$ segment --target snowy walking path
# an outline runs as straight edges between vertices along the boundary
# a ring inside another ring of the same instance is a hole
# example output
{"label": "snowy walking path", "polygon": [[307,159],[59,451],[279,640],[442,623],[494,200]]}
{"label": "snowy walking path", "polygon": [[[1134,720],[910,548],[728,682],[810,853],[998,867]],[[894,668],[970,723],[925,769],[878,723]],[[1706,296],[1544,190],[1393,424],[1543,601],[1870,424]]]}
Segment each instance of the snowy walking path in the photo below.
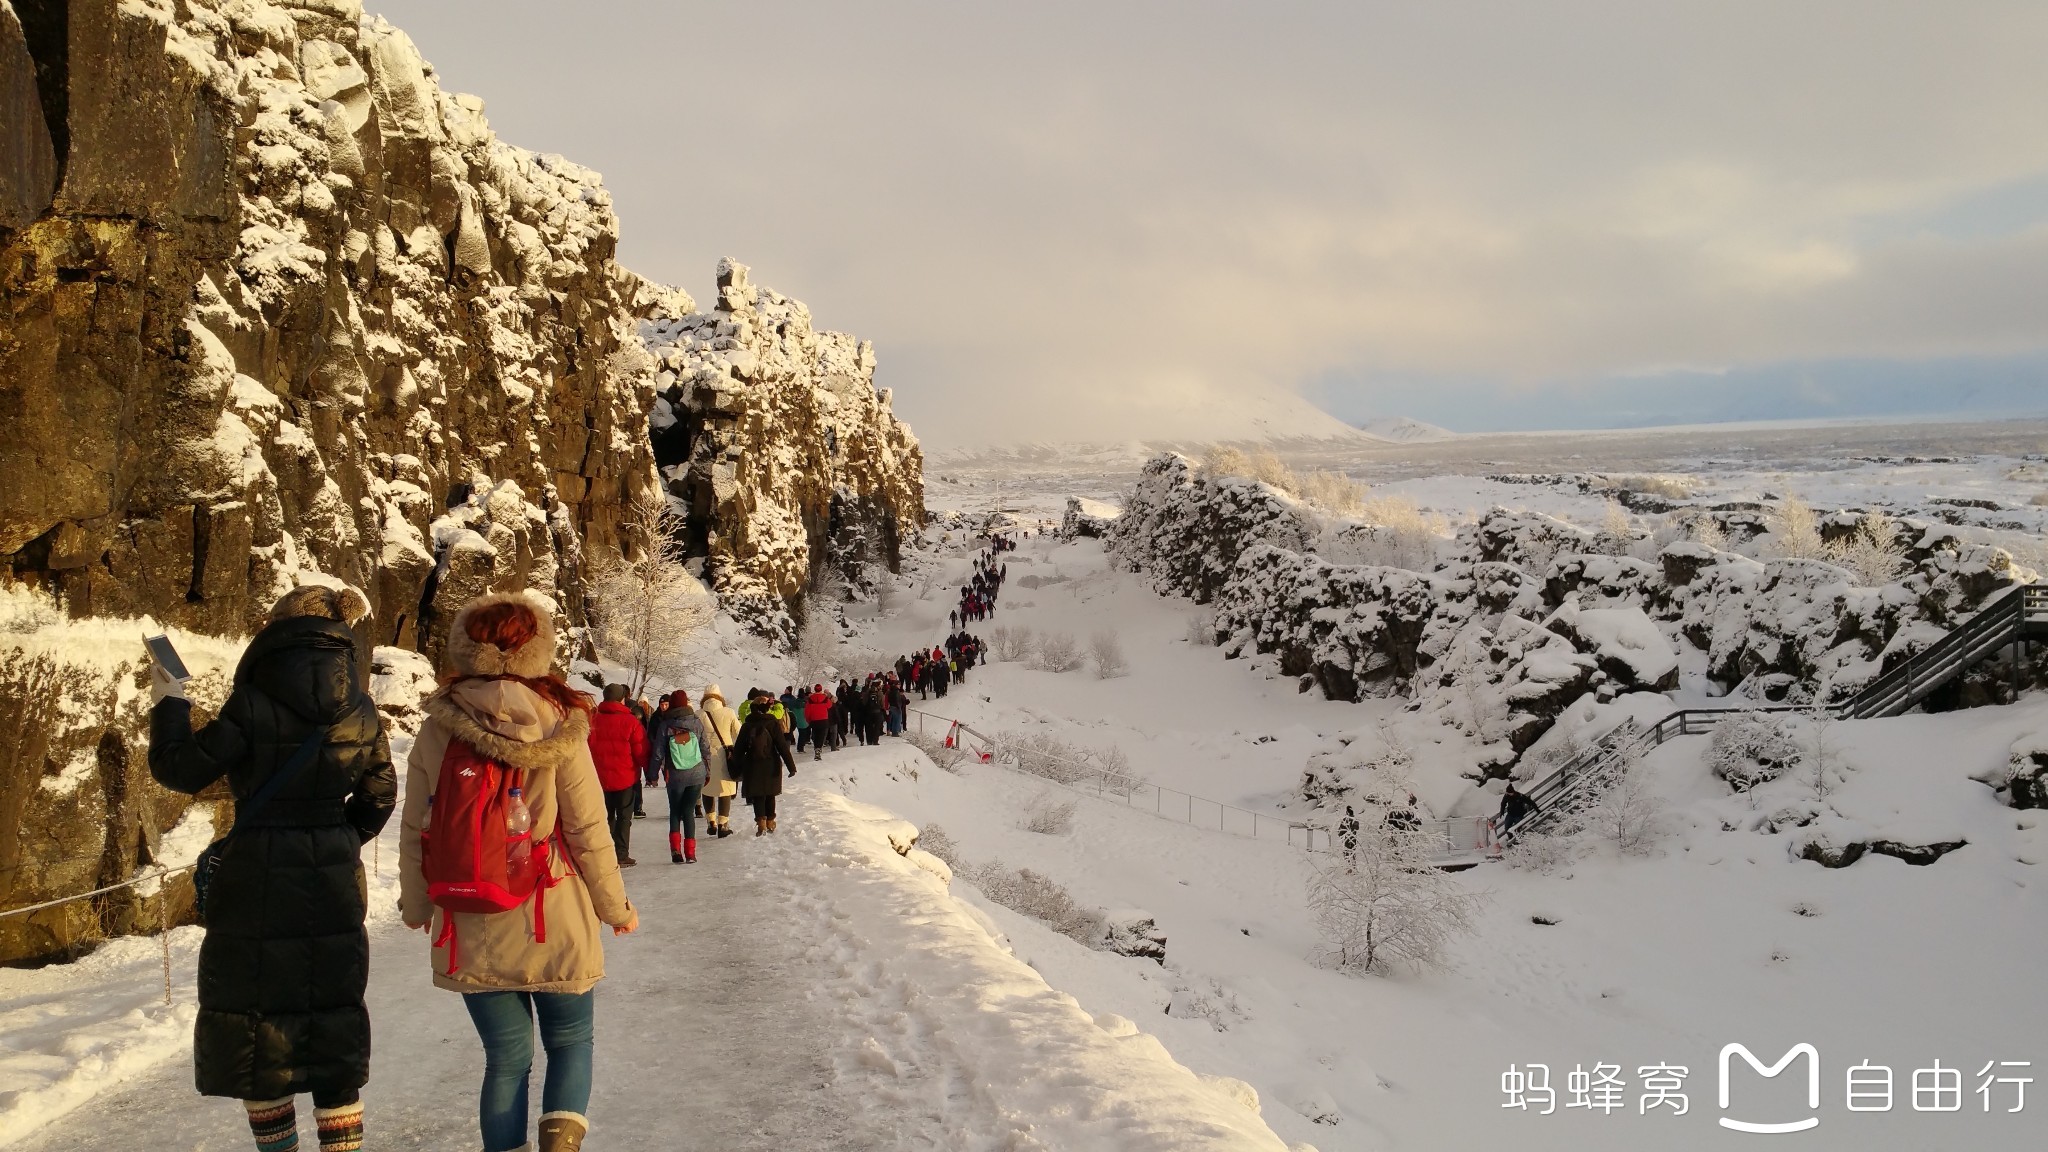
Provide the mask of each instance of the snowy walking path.
{"label": "snowy walking path", "polygon": [[[1278,1152],[1286,1146],[1227,1089],[1200,1080],[1127,1019],[1089,1014],[1009,953],[984,917],[949,893],[938,864],[899,855],[912,830],[890,814],[809,787],[787,795],[778,834],[702,843],[697,866],[667,863],[663,799],[650,796],[650,818],[635,827],[637,866],[625,876],[644,923],[637,935],[607,940],[608,977],[600,986],[591,1150],[693,1147],[732,1149],[1221,1149]],[[482,1054],[457,996],[429,985],[425,938],[387,920],[373,929],[371,1007],[376,1026],[372,1081],[365,1091],[370,1141],[381,1148],[476,1148],[474,1108]],[[8,1145],[33,1152],[151,1147],[240,1151],[249,1141],[239,1108],[191,1092],[188,1047],[173,1056]],[[900,764],[901,747],[892,746],[830,755],[825,770],[879,775]],[[827,787],[816,764],[802,760],[806,783]],[[189,967],[177,988],[181,1004],[191,999]]]}

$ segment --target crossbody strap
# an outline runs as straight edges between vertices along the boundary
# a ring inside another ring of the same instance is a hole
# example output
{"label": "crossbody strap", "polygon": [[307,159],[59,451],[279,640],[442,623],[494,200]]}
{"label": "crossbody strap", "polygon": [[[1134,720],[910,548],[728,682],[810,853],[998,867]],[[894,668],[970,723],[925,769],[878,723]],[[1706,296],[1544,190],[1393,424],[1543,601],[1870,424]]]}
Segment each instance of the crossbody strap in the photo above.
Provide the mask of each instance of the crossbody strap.
{"label": "crossbody strap", "polygon": [[281,767],[245,802],[237,806],[235,821],[228,834],[232,835],[241,828],[246,819],[251,819],[291,782],[301,775],[318,753],[327,729],[323,726],[314,729]]}

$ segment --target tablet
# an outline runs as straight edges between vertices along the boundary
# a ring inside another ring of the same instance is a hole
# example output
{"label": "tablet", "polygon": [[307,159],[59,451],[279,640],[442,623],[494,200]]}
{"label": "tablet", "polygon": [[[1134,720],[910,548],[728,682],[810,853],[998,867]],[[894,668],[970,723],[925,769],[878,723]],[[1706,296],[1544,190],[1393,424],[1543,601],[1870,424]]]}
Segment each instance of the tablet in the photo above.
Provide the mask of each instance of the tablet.
{"label": "tablet", "polygon": [[191,676],[179,655],[166,635],[159,634],[144,638],[144,643],[151,660],[171,678],[181,682],[189,680]]}

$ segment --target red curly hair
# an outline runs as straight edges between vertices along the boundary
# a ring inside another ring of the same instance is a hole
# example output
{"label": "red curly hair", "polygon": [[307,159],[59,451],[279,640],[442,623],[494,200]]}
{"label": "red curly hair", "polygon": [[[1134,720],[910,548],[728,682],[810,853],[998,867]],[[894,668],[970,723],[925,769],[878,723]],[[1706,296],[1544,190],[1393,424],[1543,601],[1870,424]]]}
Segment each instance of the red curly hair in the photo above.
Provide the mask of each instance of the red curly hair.
{"label": "red curly hair", "polygon": [[[500,602],[483,607],[469,614],[463,630],[471,640],[510,653],[534,639],[542,626],[534,612],[524,604],[513,602]],[[506,673],[489,676],[449,676],[449,684],[464,680],[514,680],[524,685],[554,705],[565,715],[572,711],[591,712],[595,706],[591,697],[571,687],[557,676],[526,677]]]}

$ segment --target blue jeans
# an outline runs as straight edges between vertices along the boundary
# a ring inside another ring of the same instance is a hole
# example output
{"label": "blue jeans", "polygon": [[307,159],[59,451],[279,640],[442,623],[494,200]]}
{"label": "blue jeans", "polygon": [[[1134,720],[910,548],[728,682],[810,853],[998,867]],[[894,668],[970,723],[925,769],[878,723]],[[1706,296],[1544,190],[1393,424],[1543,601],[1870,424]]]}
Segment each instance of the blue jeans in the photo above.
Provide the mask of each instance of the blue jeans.
{"label": "blue jeans", "polygon": [[680,830],[687,839],[695,839],[695,823],[703,791],[703,785],[681,786],[672,779],[666,786],[669,806],[669,830],[672,836]]}
{"label": "blue jeans", "polygon": [[578,994],[501,991],[463,994],[463,1000],[485,1048],[485,1074],[479,1102],[480,1129],[486,1152],[508,1152],[527,1143],[529,1084],[534,1052],[534,1022],[536,1014],[547,1061],[542,1098],[542,1113],[569,1112],[587,1116],[593,1076],[594,1024],[594,991]]}

